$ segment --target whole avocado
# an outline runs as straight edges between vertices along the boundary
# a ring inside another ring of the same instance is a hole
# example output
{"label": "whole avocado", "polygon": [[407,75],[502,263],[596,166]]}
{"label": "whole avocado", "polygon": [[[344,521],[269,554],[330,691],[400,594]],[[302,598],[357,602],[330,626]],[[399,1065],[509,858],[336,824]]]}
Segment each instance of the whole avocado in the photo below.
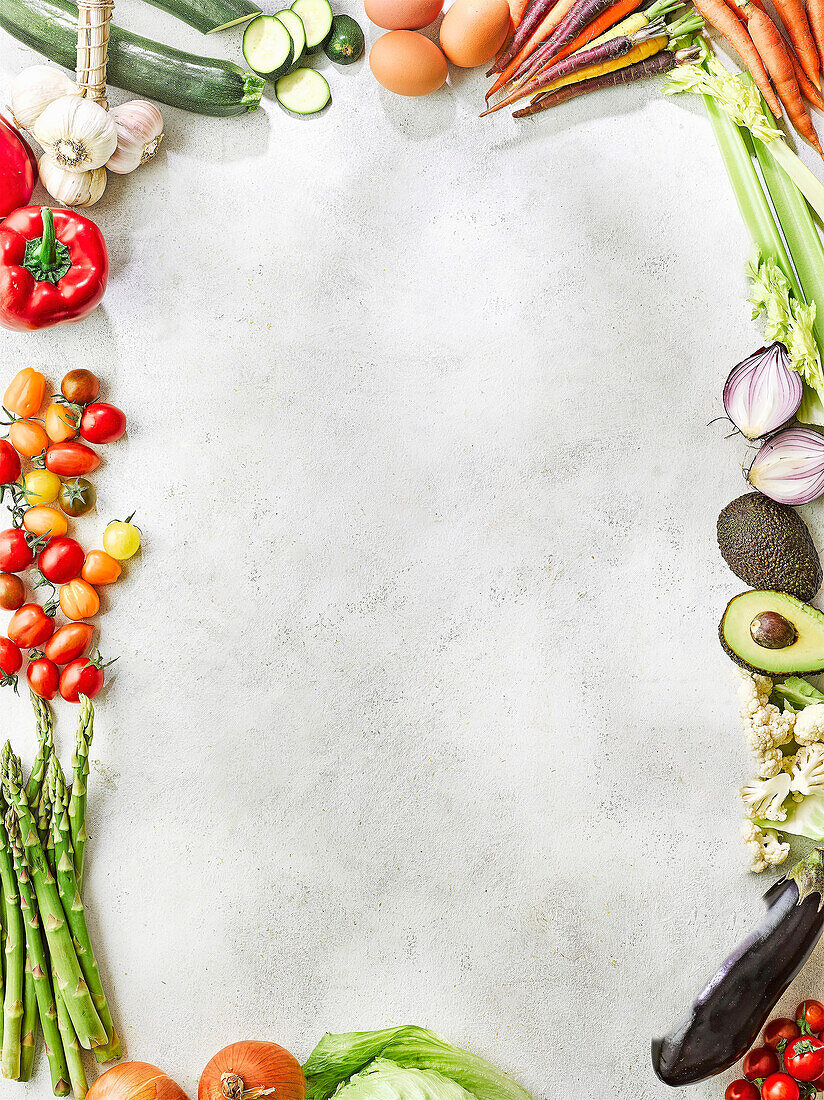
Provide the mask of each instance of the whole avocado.
{"label": "whole avocado", "polygon": [[732,571],[751,588],[787,593],[809,603],[822,585],[822,570],[820,561],[807,526],[792,508],[774,501],[755,491],[739,497],[726,506],[719,515],[717,526],[718,543],[722,556]]}

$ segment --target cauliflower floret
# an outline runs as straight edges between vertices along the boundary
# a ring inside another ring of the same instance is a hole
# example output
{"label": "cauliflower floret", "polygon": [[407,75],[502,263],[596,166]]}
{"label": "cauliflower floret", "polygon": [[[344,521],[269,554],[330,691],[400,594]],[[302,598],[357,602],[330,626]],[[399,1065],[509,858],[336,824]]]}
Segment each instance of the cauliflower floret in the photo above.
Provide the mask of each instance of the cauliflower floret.
{"label": "cauliflower floret", "polygon": [[741,825],[741,836],[745,843],[750,860],[750,870],[755,873],[762,872],[771,866],[778,866],[786,860],[790,846],[780,842],[777,833],[772,830],[762,830],[750,820],[744,820]]}
{"label": "cauliflower floret", "polygon": [[782,821],[786,819],[787,812],[783,805],[789,794],[791,786],[791,776],[786,772],[782,772],[774,778],[752,780],[740,789],[740,795],[745,804],[747,816],[751,818],[765,819],[772,821]]}
{"label": "cauliflower floret", "polygon": [[824,741],[824,702],[805,707],[795,716],[794,736],[799,745],[808,745]]}
{"label": "cauliflower floret", "polygon": [[742,704],[740,714],[743,731],[749,747],[756,758],[758,775],[762,778],[774,778],[782,772],[783,756],[779,748],[793,739],[796,716],[792,711],[783,712],[768,701],[773,685],[768,677],[744,671],[739,693]]}
{"label": "cauliflower floret", "polygon": [[820,790],[824,787],[824,744],[816,743],[802,747],[792,759],[793,763],[790,769],[791,779],[790,790],[800,796],[805,796]]}

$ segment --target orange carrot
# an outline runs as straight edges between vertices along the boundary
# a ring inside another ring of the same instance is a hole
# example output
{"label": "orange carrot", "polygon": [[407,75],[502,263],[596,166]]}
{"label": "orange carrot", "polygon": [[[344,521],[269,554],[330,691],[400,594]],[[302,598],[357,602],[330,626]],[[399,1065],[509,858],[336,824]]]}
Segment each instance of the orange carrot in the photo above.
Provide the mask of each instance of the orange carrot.
{"label": "orange carrot", "polygon": [[780,103],[771,84],[765,65],[746,28],[723,0],[694,0],[694,5],[705,21],[713,27],[732,45],[747,68],[776,118],[780,120],[783,116]]}
{"label": "orange carrot", "polygon": [[495,92],[508,82],[515,72],[550,35],[567,15],[576,0],[558,0],[555,5],[525,45],[507,65],[486,95],[487,102]]}
{"label": "orange carrot", "polygon": [[776,10],[780,16],[788,33],[791,42],[803,69],[811,82],[820,89],[820,62],[815,41],[807,17],[803,3],[799,0],[774,0]]}
{"label": "orange carrot", "polygon": [[819,59],[822,69],[824,69],[824,0],[808,0],[807,5],[807,16],[819,55]]}
{"label": "orange carrot", "polygon": [[557,52],[547,63],[547,67],[563,59],[582,48],[608,30],[641,6],[642,0],[618,0],[615,4],[604,12],[579,34],[575,40]]}
{"label": "orange carrot", "polygon": [[803,97],[820,111],[824,112],[824,96],[819,89],[814,86],[810,81],[796,56],[788,47],[788,50],[798,85]]}
{"label": "orange carrot", "polygon": [[524,12],[530,1],[531,0],[509,0],[509,4],[512,21],[515,27],[519,25],[523,17]]}
{"label": "orange carrot", "polygon": [[790,120],[797,131],[824,159],[824,154],[811,120],[804,106],[790,56],[783,39],[771,18],[750,0],[736,0],[737,5],[747,21],[747,28],[752,41],[761,57]]}

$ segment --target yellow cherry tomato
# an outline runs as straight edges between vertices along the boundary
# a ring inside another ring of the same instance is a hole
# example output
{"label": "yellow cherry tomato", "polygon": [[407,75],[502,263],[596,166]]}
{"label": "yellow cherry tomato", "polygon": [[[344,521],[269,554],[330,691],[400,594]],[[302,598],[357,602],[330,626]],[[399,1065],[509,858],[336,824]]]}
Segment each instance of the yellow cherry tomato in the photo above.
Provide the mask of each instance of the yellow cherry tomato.
{"label": "yellow cherry tomato", "polygon": [[87,581],[77,578],[60,586],[58,597],[61,609],[67,618],[74,621],[80,621],[93,616],[98,612],[100,604],[99,598],[94,588]]}
{"label": "yellow cherry tomato", "polygon": [[67,534],[68,522],[65,516],[55,508],[45,505],[39,505],[27,510],[23,517],[23,525],[25,530],[37,536],[61,537]]}
{"label": "yellow cherry tomato", "polygon": [[42,404],[45,393],[45,376],[32,368],[24,368],[15,375],[5,392],[3,400],[3,404],[6,409],[18,416],[27,418],[37,414]]}
{"label": "yellow cherry tomato", "polygon": [[117,560],[122,561],[131,558],[139,549],[141,542],[141,535],[139,529],[133,524],[128,521],[112,521],[105,530],[103,536],[103,546],[107,553]]}
{"label": "yellow cherry tomato", "polygon": [[43,504],[50,504],[56,500],[61,487],[60,477],[50,471],[43,469],[36,469],[30,471],[21,478],[21,484],[27,503],[32,507]]}
{"label": "yellow cherry tomato", "polygon": [[50,440],[54,442],[64,442],[75,438],[78,433],[78,412],[70,407],[62,404],[52,403],[47,407],[44,419],[45,430]]}
{"label": "yellow cherry tomato", "polygon": [[9,431],[9,439],[12,445],[19,454],[26,457],[35,457],[43,453],[49,445],[49,438],[41,423],[28,419],[17,419],[11,425]]}
{"label": "yellow cherry tomato", "polygon": [[81,573],[82,579],[93,585],[104,585],[114,583],[120,576],[122,570],[118,561],[105,551],[95,549],[88,552]]}

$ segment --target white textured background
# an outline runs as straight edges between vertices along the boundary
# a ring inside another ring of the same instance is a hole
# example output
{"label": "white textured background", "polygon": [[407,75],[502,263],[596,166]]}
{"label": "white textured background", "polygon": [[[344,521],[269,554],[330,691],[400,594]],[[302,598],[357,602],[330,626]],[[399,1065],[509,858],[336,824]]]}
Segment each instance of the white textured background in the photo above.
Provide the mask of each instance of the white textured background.
{"label": "white textured background", "polygon": [[[608,1094],[633,1100],[672,1095],[650,1072],[649,1037],[674,1021],[723,955],[756,918],[766,881],[746,876],[735,791],[749,769],[737,727],[734,676],[714,637],[722,606],[740,587],[716,554],[716,512],[741,490],[742,447],[714,423],[727,370],[761,341],[749,315],[742,265],[750,248],[700,103],[664,100],[654,82],[579,102],[520,125],[504,114],[478,121],[484,81],[471,73],[424,102],[395,98],[374,84],[364,64],[343,72],[325,64],[335,103],[317,120],[293,120],[273,103],[243,119],[211,120],[164,108],[168,135],[157,162],[112,183],[94,213],[111,247],[112,277],[103,308],[81,326],[0,338],[3,379],[25,364],[44,368],[56,384],[66,369],[90,366],[131,419],[128,440],[109,448],[97,478],[100,512],[75,528],[90,545],[111,516],[137,509],[146,549],[108,599],[100,645],[119,659],[117,679],[99,703],[92,783],[88,899],[129,1056],[161,1064],[193,1094],[201,1068],[216,1049],[237,1037],[275,1038],[304,1059],[323,1032],[420,1022],[508,1067],[540,1098]],[[117,22],[185,47],[240,59],[238,33],[207,39],[137,0],[118,0]],[[34,741],[28,702],[0,699],[4,727],[28,756]],[[0,34],[0,92],[35,56]],[[820,965],[812,964],[787,1000],[822,991]],[[73,715],[62,708],[59,740],[69,756]],[[49,1084],[43,1064],[27,1095],[43,1096]],[[689,1095],[720,1098],[723,1082],[709,1082]]]}

